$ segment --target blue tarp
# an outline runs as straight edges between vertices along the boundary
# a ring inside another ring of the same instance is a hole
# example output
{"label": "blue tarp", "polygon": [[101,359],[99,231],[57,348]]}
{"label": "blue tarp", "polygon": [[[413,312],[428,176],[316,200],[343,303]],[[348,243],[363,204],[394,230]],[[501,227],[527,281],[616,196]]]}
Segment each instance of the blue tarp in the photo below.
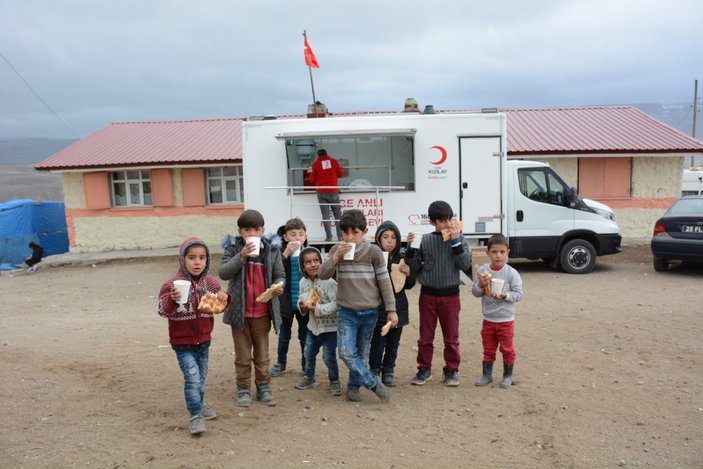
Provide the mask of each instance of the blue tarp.
{"label": "blue tarp", "polygon": [[13,264],[22,264],[24,260],[31,255],[31,250],[27,245],[32,241],[42,246],[45,256],[64,253],[69,251],[67,228],[64,203],[60,202],[41,202],[28,199],[19,199],[11,201],[0,203],[0,263]]}

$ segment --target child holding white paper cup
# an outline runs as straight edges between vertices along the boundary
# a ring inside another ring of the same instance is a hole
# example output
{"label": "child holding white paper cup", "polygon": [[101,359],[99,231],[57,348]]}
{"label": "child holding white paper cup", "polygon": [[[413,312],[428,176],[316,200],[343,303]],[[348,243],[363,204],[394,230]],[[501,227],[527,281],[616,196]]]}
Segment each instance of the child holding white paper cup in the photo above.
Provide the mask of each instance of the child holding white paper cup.
{"label": "child holding white paper cup", "polygon": [[305,363],[304,352],[308,329],[307,325],[308,316],[301,313],[298,307],[299,285],[301,277],[300,268],[300,252],[307,244],[307,237],[306,226],[300,218],[291,218],[283,226],[279,227],[277,234],[282,241],[281,248],[281,256],[286,275],[286,282],[284,294],[279,297],[282,323],[278,336],[277,351],[277,360],[270,370],[271,377],[278,377],[287,371],[288,364],[287,360],[294,319],[297,323],[297,338],[300,345],[301,369],[305,372]]}
{"label": "child holding white paper cup", "polygon": [[[509,388],[512,384],[512,375],[516,354],[514,346],[514,322],[516,310],[515,303],[522,299],[523,294],[521,277],[517,271],[507,264],[509,252],[507,239],[503,235],[497,234],[490,237],[487,243],[487,253],[491,262],[478,268],[472,291],[473,296],[482,298],[483,323],[481,333],[483,348],[482,376],[474,384],[478,386],[484,386],[492,382],[492,372],[493,364],[496,358],[496,352],[499,347],[503,357],[504,370],[500,388]],[[486,294],[485,287],[490,284],[490,295]]]}
{"label": "child holding white paper cup", "polygon": [[180,266],[176,274],[162,285],[158,297],[157,311],[159,315],[168,319],[169,341],[176,355],[184,380],[184,394],[189,417],[189,429],[191,434],[196,435],[205,431],[205,420],[216,418],[216,413],[204,403],[205,381],[207,375],[209,350],[214,323],[213,314],[198,310],[201,298],[207,293],[215,293],[220,301],[229,302],[229,295],[222,291],[217,279],[209,274],[210,262],[210,254],[207,245],[198,238],[187,238],[180,247],[179,260]]}

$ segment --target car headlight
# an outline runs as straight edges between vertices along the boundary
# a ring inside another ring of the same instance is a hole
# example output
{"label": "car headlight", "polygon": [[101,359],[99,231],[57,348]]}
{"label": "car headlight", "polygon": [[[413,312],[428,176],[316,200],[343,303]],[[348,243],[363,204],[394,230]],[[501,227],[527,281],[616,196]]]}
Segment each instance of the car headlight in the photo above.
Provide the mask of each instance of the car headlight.
{"label": "car headlight", "polygon": [[603,217],[608,220],[615,221],[615,214],[612,212],[598,208],[591,207],[594,211],[597,214]]}

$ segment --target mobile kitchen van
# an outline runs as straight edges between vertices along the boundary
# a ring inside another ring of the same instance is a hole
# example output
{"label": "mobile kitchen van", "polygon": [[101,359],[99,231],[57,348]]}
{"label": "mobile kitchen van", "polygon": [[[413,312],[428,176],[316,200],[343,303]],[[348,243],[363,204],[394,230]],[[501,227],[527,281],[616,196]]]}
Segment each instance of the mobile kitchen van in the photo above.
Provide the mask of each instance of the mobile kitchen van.
{"label": "mobile kitchen van", "polygon": [[491,234],[502,233],[510,239],[511,257],[541,258],[572,273],[585,273],[593,268],[596,256],[620,252],[620,237],[611,209],[594,201],[590,207],[545,163],[506,160],[506,115],[494,113],[400,114],[265,120],[249,119],[242,124],[244,195],[247,205],[265,214],[268,229],[274,229],[294,215],[306,221],[310,243],[322,244],[324,233],[316,195],[306,176],[319,148],[325,148],[344,168],[345,177],[339,181],[342,211],[354,208],[362,210],[367,217],[371,234],[386,219],[395,221],[404,237],[408,232],[423,233],[432,231],[426,211],[432,200],[446,200],[464,223],[464,234],[476,245],[483,244]]}

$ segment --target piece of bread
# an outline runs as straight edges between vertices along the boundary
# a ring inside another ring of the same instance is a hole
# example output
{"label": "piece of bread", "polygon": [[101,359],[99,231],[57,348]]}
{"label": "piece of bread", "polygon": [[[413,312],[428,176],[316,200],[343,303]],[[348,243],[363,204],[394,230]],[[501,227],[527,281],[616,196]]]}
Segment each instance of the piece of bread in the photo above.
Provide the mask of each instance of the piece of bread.
{"label": "piece of bread", "polygon": [[273,292],[276,288],[285,286],[285,283],[283,282],[273,284],[256,298],[256,302],[260,303],[264,303],[270,301],[273,297]]}
{"label": "piece of bread", "polygon": [[[480,277],[483,281],[483,279],[489,279],[489,281],[492,277],[491,273],[487,271],[483,271],[480,275]],[[488,284],[483,287],[485,295],[490,296],[491,294],[491,286],[490,281]]]}
{"label": "piece of bread", "polygon": [[306,306],[309,308],[314,308],[315,306],[316,305],[320,303],[320,296],[316,288],[313,288],[310,292],[310,293],[306,302]]}
{"label": "piece of bread", "polygon": [[399,293],[403,289],[406,279],[406,275],[400,270],[401,266],[405,265],[404,259],[401,259],[398,264],[391,264],[391,271],[390,275],[393,286],[396,293]]}
{"label": "piece of bread", "polygon": [[215,293],[207,292],[201,299],[198,306],[198,310],[205,313],[213,314],[217,314],[222,313],[225,309],[227,305],[227,301],[220,301]]}
{"label": "piece of bread", "polygon": [[[451,222],[451,226],[456,228],[460,231],[462,231],[464,225],[463,221],[459,220],[454,220]],[[451,238],[451,233],[449,229],[445,229],[441,231],[443,238],[444,241],[449,241]]]}
{"label": "piece of bread", "polygon": [[381,332],[381,336],[385,336],[389,331],[392,325],[392,321],[388,320],[386,324],[382,327]]}

